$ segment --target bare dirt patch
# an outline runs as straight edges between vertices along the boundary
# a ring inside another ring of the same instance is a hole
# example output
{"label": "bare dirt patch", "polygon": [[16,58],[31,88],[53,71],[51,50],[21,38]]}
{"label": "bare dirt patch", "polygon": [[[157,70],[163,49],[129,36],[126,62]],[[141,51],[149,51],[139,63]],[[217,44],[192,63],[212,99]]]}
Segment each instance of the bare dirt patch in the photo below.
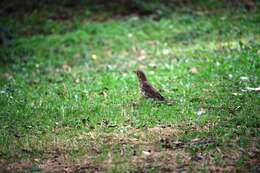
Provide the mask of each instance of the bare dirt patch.
{"label": "bare dirt patch", "polygon": [[[187,141],[182,141],[180,137],[186,131],[179,125],[169,124],[171,125],[158,125],[152,128],[119,130],[112,133],[101,133],[96,131],[75,135],[72,141],[78,141],[78,144],[70,145],[71,149],[84,147],[80,142],[82,140],[90,142],[85,147],[88,147],[84,155],[73,159],[69,153],[69,149],[64,150],[63,144],[59,150],[50,148],[44,154],[42,158],[31,158],[31,160],[10,162],[6,160],[1,160],[0,164],[3,172],[32,172],[36,171],[59,172],[105,172],[109,170],[126,170],[134,172],[147,172],[151,171],[162,172],[187,172],[196,170],[201,171],[206,170],[212,172],[237,172],[236,164],[243,158],[247,158],[248,168],[255,167],[260,164],[259,159],[260,154],[257,142],[260,140],[256,138],[252,139],[250,147],[242,148],[238,147],[237,142],[231,140],[223,147],[219,146],[215,139],[205,138],[197,138]],[[201,127],[189,124],[184,124],[193,130],[198,131],[208,130],[209,126]],[[244,167],[241,171],[246,171]]]}

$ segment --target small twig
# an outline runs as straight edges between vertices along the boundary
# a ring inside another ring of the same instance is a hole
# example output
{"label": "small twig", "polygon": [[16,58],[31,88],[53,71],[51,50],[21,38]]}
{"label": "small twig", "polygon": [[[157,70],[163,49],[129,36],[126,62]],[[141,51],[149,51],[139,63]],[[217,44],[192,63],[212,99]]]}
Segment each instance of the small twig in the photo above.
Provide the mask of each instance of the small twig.
{"label": "small twig", "polygon": [[241,90],[244,92],[260,92],[260,87],[255,88],[247,87],[248,88]]}

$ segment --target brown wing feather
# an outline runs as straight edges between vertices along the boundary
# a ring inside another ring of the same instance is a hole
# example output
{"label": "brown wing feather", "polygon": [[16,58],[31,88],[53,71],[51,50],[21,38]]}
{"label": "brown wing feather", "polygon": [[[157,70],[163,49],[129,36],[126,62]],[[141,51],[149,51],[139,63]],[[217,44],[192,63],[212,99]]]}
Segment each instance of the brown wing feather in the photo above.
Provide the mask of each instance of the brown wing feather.
{"label": "brown wing feather", "polygon": [[163,96],[152,86],[148,83],[146,82],[144,82],[141,87],[143,91],[142,91],[144,96],[150,98],[163,101],[164,100],[165,100]]}

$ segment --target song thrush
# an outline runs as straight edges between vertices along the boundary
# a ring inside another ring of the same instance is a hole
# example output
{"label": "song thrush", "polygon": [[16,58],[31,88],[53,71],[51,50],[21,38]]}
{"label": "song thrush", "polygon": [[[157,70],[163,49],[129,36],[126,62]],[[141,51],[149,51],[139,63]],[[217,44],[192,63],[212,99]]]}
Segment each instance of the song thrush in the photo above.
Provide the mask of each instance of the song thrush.
{"label": "song thrush", "polygon": [[139,84],[141,95],[145,97],[146,98],[148,98],[159,101],[163,101],[166,99],[150,84],[149,83],[143,71],[141,70],[136,70],[135,72],[138,78],[139,82]]}

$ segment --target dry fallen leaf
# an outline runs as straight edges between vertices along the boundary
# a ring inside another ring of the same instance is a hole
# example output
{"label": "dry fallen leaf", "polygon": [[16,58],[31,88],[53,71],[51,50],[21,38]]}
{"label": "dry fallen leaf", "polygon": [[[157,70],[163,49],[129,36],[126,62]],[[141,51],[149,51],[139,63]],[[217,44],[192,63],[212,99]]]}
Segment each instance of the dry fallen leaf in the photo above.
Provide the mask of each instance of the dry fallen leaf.
{"label": "dry fallen leaf", "polygon": [[254,88],[248,87],[243,90],[242,91],[246,92],[246,91],[259,92],[260,92],[260,87]]}
{"label": "dry fallen leaf", "polygon": [[198,69],[195,67],[193,67],[188,71],[192,74],[197,74],[198,73]]}
{"label": "dry fallen leaf", "polygon": [[235,96],[241,96],[243,94],[239,93],[231,93]]}
{"label": "dry fallen leaf", "polygon": [[206,110],[204,108],[200,108],[198,112],[196,113],[198,116],[202,116],[201,115],[206,113]]}
{"label": "dry fallen leaf", "polygon": [[132,32],[131,34],[130,32],[127,36],[130,38],[134,37],[133,36]]}
{"label": "dry fallen leaf", "polygon": [[146,156],[150,156],[151,154],[151,152],[147,151],[142,151],[143,155]]}
{"label": "dry fallen leaf", "polygon": [[149,73],[150,75],[154,75],[156,73],[154,71],[150,71]]}
{"label": "dry fallen leaf", "polygon": [[168,55],[170,52],[170,50],[168,49],[163,49],[163,53],[162,51],[163,55]]}
{"label": "dry fallen leaf", "polygon": [[94,60],[98,59],[97,58],[97,55],[93,54],[92,54],[91,58]]}
{"label": "dry fallen leaf", "polygon": [[242,81],[249,81],[249,77],[245,76],[241,76],[240,79]]}

